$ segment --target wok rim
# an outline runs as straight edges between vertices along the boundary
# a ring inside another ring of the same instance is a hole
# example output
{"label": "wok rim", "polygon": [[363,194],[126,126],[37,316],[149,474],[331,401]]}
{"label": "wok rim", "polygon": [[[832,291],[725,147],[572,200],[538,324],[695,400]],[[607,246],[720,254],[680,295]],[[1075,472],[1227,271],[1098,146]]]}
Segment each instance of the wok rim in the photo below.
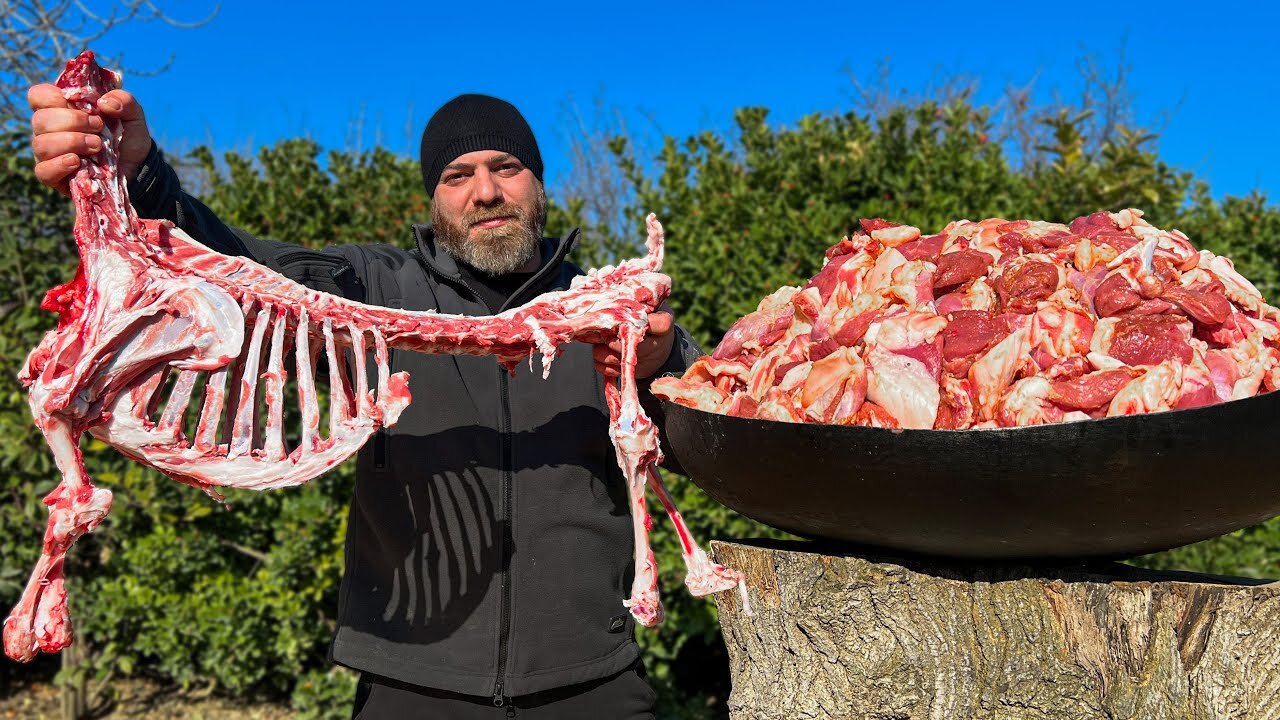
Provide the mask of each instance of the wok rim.
{"label": "wok rim", "polygon": [[[667,447],[692,481],[712,500],[754,521],[804,539],[841,545],[854,551],[956,558],[974,561],[1007,561],[1130,558],[1201,542],[1280,517],[1280,487],[1253,515],[1245,511],[1248,502],[1229,502],[1217,508],[1219,520],[1207,519],[1195,537],[1177,533],[1173,524],[1154,523],[1141,512],[1129,516],[1153,529],[1146,542],[1116,532],[1113,540],[1083,543],[1079,549],[1048,549],[1056,540],[1037,541],[1012,533],[996,547],[990,537],[975,536],[973,546],[936,546],[930,541],[906,541],[903,531],[858,518],[849,522],[864,529],[842,537],[817,526],[804,528],[805,521],[791,521],[814,506],[803,501],[789,509],[776,510],[746,501],[746,496],[761,485],[757,475],[747,479],[729,474],[729,468],[742,467],[739,459],[729,462],[725,472],[692,472],[695,467],[717,467],[717,458],[706,451],[713,445],[727,445],[729,452],[740,451],[745,440],[762,447],[780,426],[809,426],[792,429],[792,437],[774,449],[791,452],[809,445],[867,444],[869,450],[909,446],[913,437],[922,443],[921,451],[956,443],[962,432],[973,434],[968,456],[1013,443],[1026,448],[1029,455],[1060,448],[1064,433],[1082,446],[1106,434],[1108,443],[1123,446],[1134,441],[1127,439],[1193,433],[1202,447],[1218,447],[1222,434],[1241,434],[1243,443],[1280,434],[1280,391],[1270,391],[1246,398],[1196,408],[1041,425],[977,430],[914,430],[788,422],[731,416],[662,400],[668,427],[680,428],[665,439]],[[878,500],[875,475],[860,474],[848,481],[858,494],[865,488]],[[962,504],[989,492],[991,484],[978,474],[972,495],[956,497]],[[1167,492],[1158,479],[1142,478],[1143,493]],[[901,479],[909,492],[929,490],[928,480]],[[1050,525],[1069,526],[1068,516],[1052,514],[1044,517]],[[1088,482],[1080,486],[1081,498],[1103,500],[1107,493],[1087,492]],[[1157,447],[1138,444],[1135,451],[1168,455]],[[1084,464],[1081,475],[1098,478],[1102,473]],[[778,483],[803,481],[798,477],[778,474]],[[1153,493],[1138,501],[1160,505]],[[1167,487],[1185,494],[1185,485],[1174,484]],[[1259,476],[1265,485],[1275,472]],[[1212,488],[1214,479],[1206,477],[1202,484]],[[1183,450],[1196,454],[1196,444]],[[1196,427],[1214,429],[1197,434]]]}
{"label": "wok rim", "polygon": [[[948,435],[970,434],[988,436],[1009,436],[1015,434],[1028,435],[1055,431],[1062,428],[1090,424],[1098,426],[1116,427],[1151,418],[1158,418],[1162,421],[1177,422],[1168,418],[1185,418],[1189,415],[1212,415],[1226,412],[1225,408],[1239,408],[1242,413],[1248,410],[1247,405],[1277,404],[1276,411],[1280,414],[1280,390],[1273,390],[1245,398],[1196,407],[1146,413],[1033,425],[991,428],[947,429],[925,429],[883,428],[859,425],[841,425],[807,422],[790,422],[757,418],[748,418],[710,411],[659,398],[665,412],[669,412],[673,406],[699,414],[724,418],[734,422],[755,423],[765,426],[769,425],[812,428],[811,432],[837,432],[848,431],[852,434],[864,431],[902,435],[912,434],[918,436],[929,434]],[[1195,422],[1197,418],[1189,418],[1187,422]]]}

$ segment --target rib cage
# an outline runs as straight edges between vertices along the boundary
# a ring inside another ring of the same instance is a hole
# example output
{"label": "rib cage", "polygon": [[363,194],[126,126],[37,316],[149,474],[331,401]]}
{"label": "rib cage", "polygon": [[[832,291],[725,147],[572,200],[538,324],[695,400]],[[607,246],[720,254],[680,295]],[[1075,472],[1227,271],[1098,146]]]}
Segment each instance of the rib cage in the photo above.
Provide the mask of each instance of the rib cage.
{"label": "rib cage", "polygon": [[[59,323],[30,354],[19,378],[27,385],[33,418],[47,439],[63,480],[44,502],[51,508],[42,554],[19,602],[4,624],[4,652],[20,662],[70,645],[73,635],[63,580],[63,556],[78,537],[93,530],[111,510],[111,492],[91,485],[77,445],[86,430],[135,460],[218,497],[218,486],[263,490],[304,483],[351,456],[378,428],[393,424],[410,400],[406,373],[390,374],[389,349],[492,356],[509,368],[538,352],[547,376],[559,345],[573,341],[592,343],[623,340],[622,377],[606,387],[614,445],[626,477],[636,532],[635,579],[627,605],[640,623],[651,626],[662,618],[644,500],[646,486],[657,491],[680,536],[689,573],[685,583],[696,596],[737,586],[745,594],[739,573],[709,561],[690,535],[655,469],[661,457],[656,429],[639,406],[635,375],[636,349],[647,328],[647,318],[670,293],[670,280],[662,273],[662,228],[653,215],[648,216],[647,255],[577,277],[569,290],[544,294],[526,305],[491,317],[467,317],[370,306],[308,289],[248,259],[214,253],[166,221],[138,220],[116,169],[119,122],[104,117],[103,151],[84,161],[71,183],[81,264],[74,280],[49,291],[41,307],[59,313]],[[119,75],[98,67],[89,51],[69,63],[58,84],[71,106],[96,115],[96,98],[119,85]],[[321,354],[329,387],[328,422],[324,432],[315,372]],[[297,440],[292,443],[286,430],[290,370],[297,389]]]}
{"label": "rib cage", "polygon": [[[202,397],[196,398],[197,371],[181,370],[166,388],[163,364],[138,379],[129,391],[117,394],[106,421],[89,429],[90,434],[114,446],[128,449],[141,461],[220,499],[215,487],[227,485],[245,489],[264,490],[301,484],[323,473],[356,452],[379,427],[393,425],[410,400],[405,373],[396,373],[393,392],[385,342],[377,328],[367,331],[348,326],[335,329],[328,318],[319,326],[309,323],[306,310],[254,303],[245,306],[245,330],[241,352],[205,384]],[[321,431],[321,410],[314,374],[318,352],[323,352],[329,388],[328,422]],[[299,422],[293,429],[285,425],[288,379],[295,378]],[[364,360],[367,335],[374,339],[377,391],[370,390]],[[190,434],[184,428],[195,399],[200,410]],[[352,355],[359,378],[352,378]]]}

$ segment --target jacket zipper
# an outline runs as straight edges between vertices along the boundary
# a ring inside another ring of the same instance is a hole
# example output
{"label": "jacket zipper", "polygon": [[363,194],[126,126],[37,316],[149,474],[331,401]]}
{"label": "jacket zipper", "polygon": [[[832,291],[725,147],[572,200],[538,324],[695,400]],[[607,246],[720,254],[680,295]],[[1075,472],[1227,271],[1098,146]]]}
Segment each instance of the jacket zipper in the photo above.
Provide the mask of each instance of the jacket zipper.
{"label": "jacket zipper", "polygon": [[502,502],[502,518],[506,526],[505,532],[499,533],[500,575],[501,606],[498,641],[498,663],[493,702],[499,708],[508,702],[504,692],[504,679],[507,662],[510,627],[511,601],[509,544],[506,537],[513,533],[512,522],[512,470],[513,466],[511,436],[511,414],[509,392],[509,373],[505,367],[499,366],[500,395],[502,408],[501,444],[502,464],[501,486]]}
{"label": "jacket zipper", "polygon": [[[501,520],[506,522],[507,532],[498,533],[500,586],[500,615],[498,641],[498,664],[495,681],[493,700],[494,707],[502,707],[508,705],[509,700],[505,695],[504,682],[507,660],[510,629],[510,614],[509,549],[506,537],[511,531],[511,507],[512,499],[511,476],[512,468],[510,439],[511,415],[509,395],[509,373],[505,367],[498,366],[502,424],[500,428],[502,473],[500,483],[501,503]],[[462,277],[452,278],[469,292],[474,299],[483,303],[478,292]],[[419,258],[425,266],[430,267],[422,254],[418,252]],[[508,716],[513,716],[513,709],[508,706]]]}
{"label": "jacket zipper", "polygon": [[[502,519],[506,524],[506,533],[499,533],[500,589],[500,616],[498,640],[498,664],[494,687],[493,704],[497,707],[508,706],[507,717],[514,717],[514,709],[505,693],[504,680],[508,658],[510,627],[511,599],[509,546],[506,535],[512,532],[512,479],[513,467],[511,429],[512,422],[509,392],[509,370],[499,365],[499,385],[502,415],[501,439],[502,471],[500,490],[502,497]],[[480,294],[462,277],[449,277],[432,266],[418,246],[418,236],[416,231],[411,231],[414,241],[414,250],[420,262],[440,276],[457,283],[468,290],[475,299],[483,303]],[[562,246],[555,261],[548,263],[508,299],[507,305],[535,282],[541,280],[553,265],[558,265],[567,252],[567,248]]]}
{"label": "jacket zipper", "polygon": [[558,272],[553,272],[553,268],[559,268],[570,250],[576,243],[576,231],[574,231],[567,242],[562,243],[553,250],[550,257],[543,257],[543,267],[510,295],[497,312],[501,313],[516,306],[517,301],[523,301],[527,293],[532,289],[539,288],[555,277]]}

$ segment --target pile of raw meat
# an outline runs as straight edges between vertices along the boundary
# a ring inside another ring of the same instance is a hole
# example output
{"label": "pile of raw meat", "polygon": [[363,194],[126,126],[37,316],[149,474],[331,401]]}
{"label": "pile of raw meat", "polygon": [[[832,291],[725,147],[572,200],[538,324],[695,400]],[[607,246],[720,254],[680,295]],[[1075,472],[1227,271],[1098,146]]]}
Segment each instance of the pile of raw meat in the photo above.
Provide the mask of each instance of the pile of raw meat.
{"label": "pile of raw meat", "polygon": [[919,229],[875,219],[861,221],[862,230],[828,249],[823,269],[802,287],[784,287],[761,300],[757,310],[736,322],[710,357],[703,357],[681,377],[656,382],[653,391],[672,401],[711,412],[771,420],[912,429],[970,429],[1034,425],[1198,407],[1248,397],[1280,387],[1280,313],[1223,257],[1195,248],[1183,232],[1161,230],[1144,221],[1138,209],[1100,212],[1063,224],[995,219],[951,222],[937,235],[922,237]]}

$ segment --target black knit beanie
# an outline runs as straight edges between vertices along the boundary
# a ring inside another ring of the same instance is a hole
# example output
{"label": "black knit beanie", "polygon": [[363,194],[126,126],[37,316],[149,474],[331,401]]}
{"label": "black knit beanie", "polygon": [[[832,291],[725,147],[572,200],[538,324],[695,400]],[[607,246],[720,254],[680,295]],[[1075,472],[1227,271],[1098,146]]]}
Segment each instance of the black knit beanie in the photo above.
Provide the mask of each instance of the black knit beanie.
{"label": "black knit beanie", "polygon": [[519,111],[510,103],[490,96],[478,94],[463,94],[446,103],[428,121],[421,140],[420,161],[423,178],[428,195],[432,197],[444,168],[461,155],[480,150],[491,150],[509,153],[521,161],[541,183],[543,175],[543,164],[535,138],[529,126]]}

